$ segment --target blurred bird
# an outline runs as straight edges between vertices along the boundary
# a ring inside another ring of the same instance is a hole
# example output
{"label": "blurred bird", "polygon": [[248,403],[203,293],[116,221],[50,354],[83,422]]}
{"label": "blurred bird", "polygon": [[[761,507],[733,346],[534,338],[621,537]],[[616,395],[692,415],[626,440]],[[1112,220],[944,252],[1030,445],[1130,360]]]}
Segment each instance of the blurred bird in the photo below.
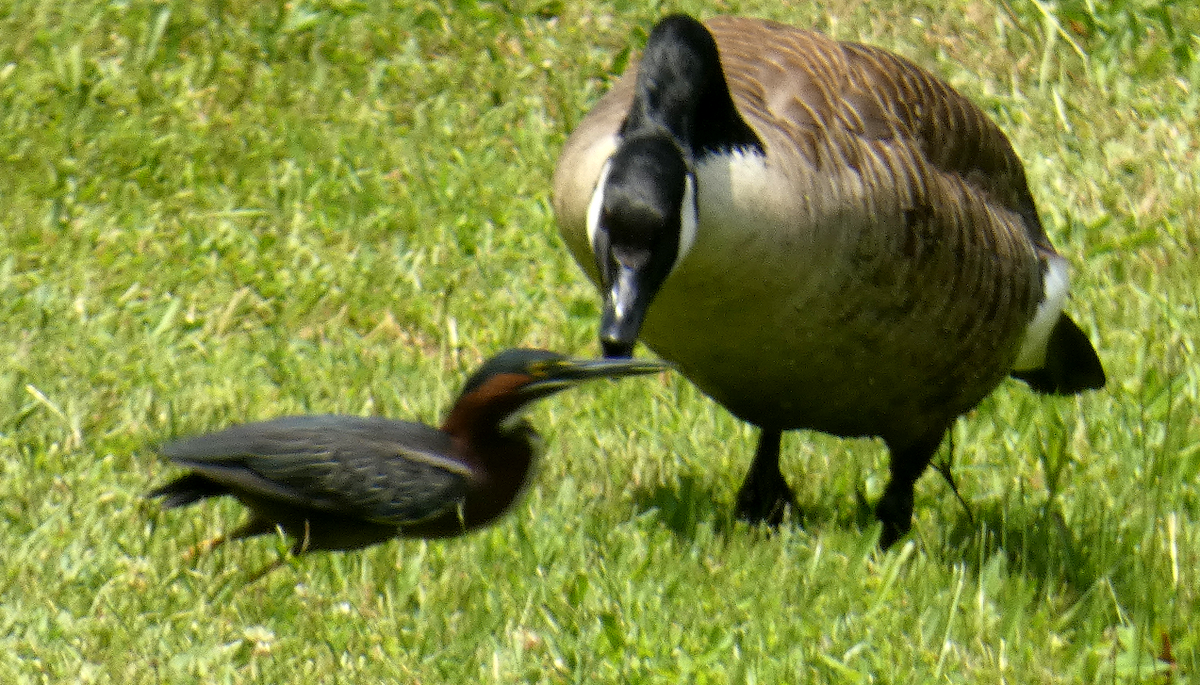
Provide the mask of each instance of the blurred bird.
{"label": "blurred bird", "polygon": [[[457,536],[493,522],[510,508],[526,485],[540,442],[537,434],[519,413],[530,403],[590,379],[655,373],[667,367],[660,362],[629,360],[576,360],[543,350],[510,349],[488,360],[469,378],[440,429],[421,424],[380,418],[329,415],[289,417],[239,426],[165,445],[163,454],[191,472],[149,493],[148,497],[162,497],[164,509],[184,506],[212,496],[233,495],[250,510],[249,520],[227,537],[233,539],[268,534],[279,528],[296,541],[292,552],[358,549],[395,537],[438,538]],[[206,545],[207,550],[224,541],[222,537]]]}
{"label": "blurred bird", "polygon": [[758,449],[738,496],[739,516],[775,525],[795,500],[778,467],[782,431],[810,428],[840,436],[879,436],[891,451],[891,478],[877,506],[885,548],[910,529],[915,485],[953,422],[1011,374],[1041,393],[1070,394],[1105,385],[1104,368],[1085,333],[1062,312],[1069,290],[1067,261],[1055,251],[1038,216],[1021,163],[1003,132],[977,107],[937,77],[891,52],[768,21],[719,16],[703,22],[676,14],[655,25],[643,53],[571,134],[560,156],[554,180],[554,206],[564,243],[602,293],[600,339],[607,357],[628,357],[639,338],[731,413],[762,428]]}

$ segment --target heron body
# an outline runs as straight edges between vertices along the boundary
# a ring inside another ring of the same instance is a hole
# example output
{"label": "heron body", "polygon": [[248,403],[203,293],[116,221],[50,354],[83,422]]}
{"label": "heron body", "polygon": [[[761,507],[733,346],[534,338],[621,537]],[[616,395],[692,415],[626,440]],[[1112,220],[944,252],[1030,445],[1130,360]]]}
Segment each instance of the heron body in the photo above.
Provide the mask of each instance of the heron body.
{"label": "heron body", "polygon": [[290,417],[242,425],[168,444],[162,452],[189,473],[151,492],[168,510],[214,496],[233,495],[250,510],[250,519],[228,537],[239,538],[271,533],[278,528],[296,541],[294,552],[357,549],[396,537],[441,538],[457,536],[492,523],[511,507],[525,488],[538,451],[537,433],[518,413],[531,402],[590,379],[652,373],[665,367],[656,362],[623,360],[572,360],[547,351],[507,350],[485,363],[466,383],[441,428],[384,418],[327,415]]}

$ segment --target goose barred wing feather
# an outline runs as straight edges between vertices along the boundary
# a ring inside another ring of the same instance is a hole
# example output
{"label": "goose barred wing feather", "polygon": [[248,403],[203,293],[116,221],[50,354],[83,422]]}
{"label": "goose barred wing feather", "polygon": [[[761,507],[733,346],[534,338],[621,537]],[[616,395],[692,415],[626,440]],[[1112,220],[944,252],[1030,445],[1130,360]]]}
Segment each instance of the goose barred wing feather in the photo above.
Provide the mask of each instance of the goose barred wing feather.
{"label": "goose barred wing feather", "polygon": [[[1041,248],[1053,253],[1037,214],[1020,161],[1005,135],[983,111],[940,79],[907,60],[876,46],[835,40],[820,33],[773,22],[742,17],[719,16],[705,22],[718,42],[724,68],[738,107],[758,132],[776,127],[790,137],[788,144],[771,146],[768,138],[768,155],[784,153],[792,148],[804,154],[809,164],[829,171],[843,166],[862,173],[867,156],[876,156],[894,171],[927,166],[1021,217],[1028,235]],[[896,154],[921,156],[905,164],[892,160]]]}
{"label": "goose barred wing feather", "polygon": [[440,455],[452,453],[451,437],[429,426],[380,418],[327,415],[292,417],[232,427],[226,430],[173,443],[164,448],[163,453],[178,464],[195,470],[196,475],[236,493],[300,508],[315,509],[389,525],[411,524],[435,517],[459,506],[465,496],[469,474],[465,465]]}

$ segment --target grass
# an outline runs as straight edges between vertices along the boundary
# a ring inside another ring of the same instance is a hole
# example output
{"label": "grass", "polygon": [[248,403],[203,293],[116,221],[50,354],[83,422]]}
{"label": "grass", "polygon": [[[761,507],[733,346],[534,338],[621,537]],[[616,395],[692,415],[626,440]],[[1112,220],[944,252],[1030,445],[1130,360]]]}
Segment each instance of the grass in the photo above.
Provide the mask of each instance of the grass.
{"label": "grass", "polygon": [[1111,379],[1107,390],[1074,399],[1040,399],[1008,382],[954,429],[956,478],[975,515],[970,519],[935,474],[921,480],[912,543],[881,555],[867,504],[882,491],[886,456],[878,443],[789,434],[784,467],[805,508],[805,522],[766,537],[728,517],[755,435],[676,376],[597,385],[540,405],[532,415],[550,447],[529,497],[502,524],[460,541],[396,542],[363,552],[304,556],[251,586],[247,574],[282,554],[282,540],[234,543],[196,561],[182,558],[189,546],[235,524],[241,512],[230,502],[165,513],[141,494],[174,472],[152,450],[159,441],[239,422],[299,412],[343,412],[437,421],[466,372],[491,352],[521,343],[586,355],[595,351],[596,298],[560,245],[548,205],[548,182],[560,143],[637,48],[659,11],[624,2],[186,2],[3,0],[0,22],[0,601],[0,680],[7,683],[294,682],[847,682],[1200,682],[1200,430],[1196,352],[1200,300],[1199,11],[1185,2],[957,2],[687,3],[677,9],[767,16],[886,46],[932,69],[983,106],[1014,140],[1051,236],[1075,268],[1072,314],[1098,342]]}

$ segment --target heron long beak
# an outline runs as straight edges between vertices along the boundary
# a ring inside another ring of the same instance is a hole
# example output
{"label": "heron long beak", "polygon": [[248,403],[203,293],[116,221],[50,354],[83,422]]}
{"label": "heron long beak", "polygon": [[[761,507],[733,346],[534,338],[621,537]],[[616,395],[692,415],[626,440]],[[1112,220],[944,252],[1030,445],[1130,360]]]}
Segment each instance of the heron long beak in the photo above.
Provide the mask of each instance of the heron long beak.
{"label": "heron long beak", "polygon": [[669,364],[658,360],[640,359],[565,359],[549,360],[532,365],[528,371],[534,380],[520,388],[520,393],[531,398],[543,397],[592,379],[603,378],[617,378],[629,376],[652,374],[671,368]]}

